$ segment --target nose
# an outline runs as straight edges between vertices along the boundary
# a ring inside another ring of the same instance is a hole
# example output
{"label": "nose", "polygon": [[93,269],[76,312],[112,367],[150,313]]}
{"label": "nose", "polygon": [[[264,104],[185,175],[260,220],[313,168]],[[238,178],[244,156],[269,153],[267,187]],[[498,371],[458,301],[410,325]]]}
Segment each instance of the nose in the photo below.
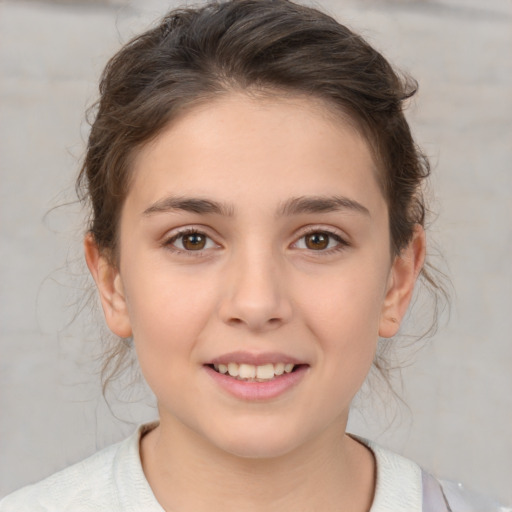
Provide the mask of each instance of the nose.
{"label": "nose", "polygon": [[262,332],[274,329],[290,321],[292,314],[292,305],[287,292],[285,271],[268,252],[262,251],[250,253],[246,250],[246,253],[231,261],[222,285],[225,291],[219,307],[219,311],[222,321],[232,326],[244,327],[252,331]]}

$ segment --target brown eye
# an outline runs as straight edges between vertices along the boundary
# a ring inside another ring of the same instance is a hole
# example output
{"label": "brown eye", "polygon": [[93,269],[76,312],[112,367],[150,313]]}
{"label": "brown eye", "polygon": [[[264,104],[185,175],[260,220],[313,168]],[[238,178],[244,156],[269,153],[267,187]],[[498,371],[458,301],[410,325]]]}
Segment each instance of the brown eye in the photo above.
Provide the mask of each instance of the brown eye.
{"label": "brown eye", "polygon": [[204,249],[206,245],[207,237],[199,233],[192,233],[181,236],[183,249],[192,251]]}
{"label": "brown eye", "polygon": [[322,250],[326,249],[329,245],[330,239],[330,235],[326,233],[318,232],[309,234],[304,237],[305,244],[308,249],[315,250]]}
{"label": "brown eye", "polygon": [[202,253],[200,251],[212,249],[218,247],[212,239],[203,232],[192,230],[188,230],[177,234],[166,242],[165,245],[171,248],[174,248],[182,252],[195,252]]}
{"label": "brown eye", "polygon": [[294,248],[306,250],[326,253],[326,254],[336,250],[342,250],[350,245],[341,237],[337,233],[326,231],[311,231],[305,234],[297,240],[293,246]]}

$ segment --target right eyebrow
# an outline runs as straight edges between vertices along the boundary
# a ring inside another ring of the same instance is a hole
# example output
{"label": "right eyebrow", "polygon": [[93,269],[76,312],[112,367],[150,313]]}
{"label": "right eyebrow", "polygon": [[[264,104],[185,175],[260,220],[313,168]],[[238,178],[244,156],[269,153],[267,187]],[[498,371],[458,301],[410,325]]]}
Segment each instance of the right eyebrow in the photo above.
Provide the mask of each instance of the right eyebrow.
{"label": "right eyebrow", "polygon": [[207,199],[190,197],[176,196],[169,196],[155,202],[143,212],[143,216],[149,216],[158,213],[165,213],[178,210],[200,214],[216,214],[226,216],[232,216],[234,210],[232,206]]}

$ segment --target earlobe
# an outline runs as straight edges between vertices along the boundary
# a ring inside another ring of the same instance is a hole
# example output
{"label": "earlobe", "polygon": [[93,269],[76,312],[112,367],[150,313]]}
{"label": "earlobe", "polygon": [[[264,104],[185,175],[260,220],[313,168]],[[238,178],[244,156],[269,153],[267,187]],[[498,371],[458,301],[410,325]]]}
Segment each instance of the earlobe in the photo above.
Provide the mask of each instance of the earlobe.
{"label": "earlobe", "polygon": [[425,238],[425,233],[421,225],[416,225],[412,239],[408,245],[400,254],[396,256],[390,271],[387,289],[381,313],[379,328],[379,336],[385,338],[391,338],[398,332],[401,322],[406,312],[412,297],[417,278],[424,264],[426,243]]}
{"label": "earlobe", "polygon": [[93,237],[89,232],[84,239],[84,252],[87,265],[96,284],[99,294],[106,322],[110,330],[119,337],[126,338],[130,337],[132,333],[122,280],[119,271],[100,251]]}

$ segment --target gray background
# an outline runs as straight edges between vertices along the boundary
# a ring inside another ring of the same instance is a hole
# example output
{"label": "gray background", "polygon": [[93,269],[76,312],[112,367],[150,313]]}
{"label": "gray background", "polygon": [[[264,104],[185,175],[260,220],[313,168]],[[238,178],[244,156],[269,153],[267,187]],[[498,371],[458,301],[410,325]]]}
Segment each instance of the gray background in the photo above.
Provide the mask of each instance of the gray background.
{"label": "gray background", "polygon": [[[351,430],[374,439],[410,457],[442,477],[460,480],[470,487],[512,504],[512,268],[512,171],[512,4],[511,0],[353,1],[324,0],[316,3],[362,33],[394,63],[420,80],[420,91],[408,114],[417,137],[434,164],[433,209],[438,213],[429,238],[441,247],[445,261],[436,260],[450,275],[454,288],[451,318],[432,340],[411,345],[402,357],[416,361],[403,369],[403,406],[383,391],[367,388],[351,419]],[[93,314],[78,314],[90,286],[80,254],[82,212],[76,204],[51,209],[73,199],[73,184],[87,132],[83,111],[96,97],[96,81],[107,58],[125,41],[176,3],[153,0],[31,2],[6,0],[0,3],[0,195],[0,338],[0,495],[53,472],[130,433],[134,424],[156,416],[150,395],[127,379],[117,386],[118,398],[110,398],[111,411],[102,399],[95,357],[102,351]]]}

